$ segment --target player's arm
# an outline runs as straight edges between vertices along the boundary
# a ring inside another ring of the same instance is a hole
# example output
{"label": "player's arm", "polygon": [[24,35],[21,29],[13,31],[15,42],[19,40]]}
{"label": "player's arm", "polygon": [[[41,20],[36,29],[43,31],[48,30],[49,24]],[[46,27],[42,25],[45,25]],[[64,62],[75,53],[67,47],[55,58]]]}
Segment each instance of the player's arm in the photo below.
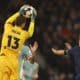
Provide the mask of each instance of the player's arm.
{"label": "player's arm", "polygon": [[18,16],[20,16],[20,13],[18,12],[12,15],[12,16],[7,19],[6,24],[11,24],[15,21]]}
{"label": "player's arm", "polygon": [[20,16],[19,12],[15,13],[10,17],[7,19],[4,26],[6,27],[4,27],[5,31],[7,29],[9,29],[13,27],[13,22],[15,21],[18,16]]}
{"label": "player's arm", "polygon": [[32,36],[34,32],[34,28],[35,22],[32,22],[31,20],[30,25],[28,31],[30,37],[32,37]]}
{"label": "player's arm", "polygon": [[65,51],[63,50],[57,50],[53,48],[51,49],[54,54],[59,55],[64,55]]}
{"label": "player's arm", "polygon": [[26,14],[27,5],[23,5],[19,10],[19,11],[14,14],[10,17],[8,18],[5,24],[6,25],[7,24],[11,24],[12,26],[13,22],[17,21],[16,20],[19,16],[23,16],[24,18],[28,18],[28,16],[29,14],[26,15],[25,12]]}
{"label": "player's arm", "polygon": [[33,7],[33,12],[31,18],[31,20],[28,30],[29,35],[31,38],[34,32],[35,23],[35,19],[37,15],[37,13],[35,9]]}
{"label": "player's arm", "polygon": [[65,55],[65,52],[67,51],[63,50],[57,50],[53,48],[51,49],[54,54],[59,55]]}
{"label": "player's arm", "polygon": [[66,42],[65,44],[65,48],[66,46],[67,50],[57,50],[54,48],[51,49],[54,54],[59,55],[64,55],[68,54],[69,50],[71,50],[72,47],[70,43]]}
{"label": "player's arm", "polygon": [[30,62],[35,62],[33,61],[37,52],[36,52],[38,48],[38,43],[35,41],[33,45],[30,44],[30,49],[32,53],[32,56],[29,58]]}

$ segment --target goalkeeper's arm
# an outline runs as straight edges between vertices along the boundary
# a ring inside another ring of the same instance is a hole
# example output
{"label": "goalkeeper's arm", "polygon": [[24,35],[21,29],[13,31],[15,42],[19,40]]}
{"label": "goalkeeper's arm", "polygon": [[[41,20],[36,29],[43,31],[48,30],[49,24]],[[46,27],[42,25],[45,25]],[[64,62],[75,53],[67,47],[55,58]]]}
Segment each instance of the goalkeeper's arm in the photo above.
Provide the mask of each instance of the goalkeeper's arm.
{"label": "goalkeeper's arm", "polygon": [[12,24],[16,19],[19,15],[20,17],[20,13],[18,12],[12,15],[12,16],[7,19],[6,23]]}
{"label": "goalkeeper's arm", "polygon": [[14,21],[15,23],[15,21],[19,16],[23,16],[25,18],[27,18],[23,15],[25,15],[26,10],[25,10],[27,7],[27,5],[23,5],[19,10],[18,12],[17,12],[7,19],[6,23],[8,23],[12,24]]}
{"label": "goalkeeper's arm", "polygon": [[28,31],[29,33],[29,35],[31,38],[34,32],[35,23],[35,19],[37,15],[37,13],[35,9],[33,7],[33,12],[31,18],[31,20]]}
{"label": "goalkeeper's arm", "polygon": [[12,16],[7,19],[4,25],[5,27],[4,26],[5,31],[7,29],[9,29],[13,27],[13,23],[17,20],[15,19],[21,15],[19,14],[21,13],[17,12],[16,13],[12,15]]}

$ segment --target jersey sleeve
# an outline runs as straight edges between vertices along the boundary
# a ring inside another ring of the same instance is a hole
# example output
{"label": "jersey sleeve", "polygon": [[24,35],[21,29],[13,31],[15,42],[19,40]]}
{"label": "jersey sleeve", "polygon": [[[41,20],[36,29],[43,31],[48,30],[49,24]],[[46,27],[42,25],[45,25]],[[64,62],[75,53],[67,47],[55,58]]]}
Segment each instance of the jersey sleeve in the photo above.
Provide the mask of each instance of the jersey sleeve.
{"label": "jersey sleeve", "polygon": [[14,14],[6,20],[6,23],[10,23],[11,24],[15,21],[18,16],[20,16],[20,13],[18,12]]}
{"label": "jersey sleeve", "polygon": [[28,31],[30,37],[32,37],[33,36],[35,23],[36,22],[32,21],[31,20]]}
{"label": "jersey sleeve", "polygon": [[4,26],[8,28],[9,27],[10,28],[15,20],[16,20],[17,17],[20,16],[20,13],[18,12],[12,15],[12,16],[7,19]]}
{"label": "jersey sleeve", "polygon": [[74,55],[74,48],[70,49],[69,49],[67,53],[69,53],[67,54],[71,56]]}

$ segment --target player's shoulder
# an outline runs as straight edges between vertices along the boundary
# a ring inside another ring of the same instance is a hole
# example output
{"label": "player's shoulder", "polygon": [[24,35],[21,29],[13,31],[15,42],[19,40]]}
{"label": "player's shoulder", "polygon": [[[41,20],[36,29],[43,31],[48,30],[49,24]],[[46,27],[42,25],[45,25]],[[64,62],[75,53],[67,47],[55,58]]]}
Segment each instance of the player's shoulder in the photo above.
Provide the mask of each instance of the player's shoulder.
{"label": "player's shoulder", "polygon": [[22,49],[25,50],[30,50],[29,46],[25,45],[24,45]]}
{"label": "player's shoulder", "polygon": [[23,48],[30,48],[26,45],[24,45]]}
{"label": "player's shoulder", "polygon": [[29,46],[25,45],[23,46],[21,51],[23,52],[21,53],[28,53],[29,54],[30,53],[30,49]]}

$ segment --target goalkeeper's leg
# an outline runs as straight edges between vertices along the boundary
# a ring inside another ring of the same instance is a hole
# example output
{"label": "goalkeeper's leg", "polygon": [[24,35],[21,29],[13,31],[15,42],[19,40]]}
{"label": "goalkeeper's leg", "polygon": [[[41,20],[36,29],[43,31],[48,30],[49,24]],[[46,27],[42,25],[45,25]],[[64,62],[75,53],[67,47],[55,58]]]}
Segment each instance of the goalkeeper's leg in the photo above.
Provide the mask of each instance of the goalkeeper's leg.
{"label": "goalkeeper's leg", "polygon": [[3,67],[3,69],[0,68],[0,80],[10,80],[10,73],[8,72],[10,72],[8,68],[7,67]]}
{"label": "goalkeeper's leg", "polygon": [[3,76],[2,72],[0,70],[0,80],[2,80]]}
{"label": "goalkeeper's leg", "polygon": [[10,80],[10,76],[6,71],[3,75],[3,80]]}
{"label": "goalkeeper's leg", "polygon": [[1,71],[0,74],[0,80],[10,80],[10,74],[9,76],[8,72],[5,72]]}
{"label": "goalkeeper's leg", "polygon": [[[11,80],[19,80],[19,68],[18,59],[13,57],[12,59],[11,57],[10,61],[13,62],[9,65],[12,66],[10,68],[12,72],[10,79]],[[15,64],[12,64],[13,63]]]}
{"label": "goalkeeper's leg", "polygon": [[10,69],[8,67],[6,57],[2,56],[0,56],[0,80],[9,80],[10,78]]}

